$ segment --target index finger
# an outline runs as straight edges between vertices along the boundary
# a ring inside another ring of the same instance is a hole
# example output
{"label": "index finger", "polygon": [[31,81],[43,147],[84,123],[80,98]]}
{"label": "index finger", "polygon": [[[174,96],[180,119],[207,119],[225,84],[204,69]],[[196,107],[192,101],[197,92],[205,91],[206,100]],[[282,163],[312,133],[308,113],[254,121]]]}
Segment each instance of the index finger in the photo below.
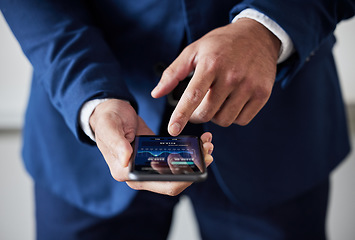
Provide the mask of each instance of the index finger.
{"label": "index finger", "polygon": [[213,81],[215,76],[212,72],[204,71],[205,69],[201,65],[197,65],[194,75],[191,80],[180,99],[170,119],[168,127],[168,131],[172,136],[176,136],[180,134],[182,130],[186,125],[195,109],[197,108],[205,96],[209,89]]}

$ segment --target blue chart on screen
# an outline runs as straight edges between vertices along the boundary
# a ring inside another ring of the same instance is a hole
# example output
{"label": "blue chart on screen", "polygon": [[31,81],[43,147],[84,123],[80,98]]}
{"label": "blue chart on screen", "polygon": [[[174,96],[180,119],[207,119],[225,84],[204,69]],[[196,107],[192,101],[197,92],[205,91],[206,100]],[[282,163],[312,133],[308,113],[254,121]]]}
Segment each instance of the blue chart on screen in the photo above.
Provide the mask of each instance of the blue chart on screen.
{"label": "blue chart on screen", "polygon": [[177,154],[181,156],[183,158],[189,158],[194,155],[194,150],[185,149],[177,150],[148,150],[142,149],[137,152],[137,156],[142,157],[159,157],[166,158],[171,154]]}

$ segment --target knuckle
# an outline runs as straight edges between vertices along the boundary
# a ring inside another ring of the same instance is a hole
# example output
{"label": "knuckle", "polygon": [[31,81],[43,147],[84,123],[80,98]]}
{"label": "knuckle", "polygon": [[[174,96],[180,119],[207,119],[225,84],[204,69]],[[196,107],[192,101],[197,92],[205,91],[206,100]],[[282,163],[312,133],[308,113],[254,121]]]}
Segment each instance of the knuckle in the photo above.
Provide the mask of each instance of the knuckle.
{"label": "knuckle", "polygon": [[162,75],[162,79],[164,80],[165,79],[169,79],[174,77],[176,72],[175,71],[172,67],[169,67],[165,69]]}
{"label": "knuckle", "polygon": [[186,112],[182,112],[180,111],[176,113],[176,119],[177,119],[182,122],[188,121],[189,116],[188,116]]}
{"label": "knuckle", "polygon": [[244,119],[239,119],[239,118],[235,120],[235,122],[236,124],[241,126],[245,126],[249,124],[250,120]]}
{"label": "knuckle", "polygon": [[217,56],[213,55],[208,55],[210,56],[206,56],[203,60],[203,64],[205,69],[205,71],[207,74],[212,73],[217,71],[219,64],[219,60]]}
{"label": "knuckle", "polygon": [[224,117],[219,117],[217,116],[214,120],[214,122],[218,125],[222,127],[229,127],[233,122],[233,120],[230,120]]}
{"label": "knuckle", "polygon": [[201,122],[206,122],[210,121],[213,117],[211,113],[207,110],[202,110],[196,113],[197,117],[196,118]]}
{"label": "knuckle", "polygon": [[259,78],[250,78],[246,81],[243,81],[242,86],[241,86],[244,92],[248,92],[255,100],[264,101],[270,97],[272,89],[272,85],[268,84],[267,81],[264,81]]}
{"label": "knuckle", "polygon": [[202,100],[203,96],[203,94],[202,90],[198,88],[195,88],[191,90],[193,91],[187,91],[185,94],[185,100],[187,104],[194,104],[198,103]]}
{"label": "knuckle", "polygon": [[230,87],[234,87],[238,85],[239,85],[243,78],[242,79],[242,74],[238,71],[237,71],[231,70],[233,71],[229,71],[226,76],[225,82],[226,86]]}
{"label": "knuckle", "polygon": [[266,99],[268,99],[271,93],[271,91],[267,86],[259,85],[255,87],[254,92],[254,96],[257,100],[264,101]]}
{"label": "knuckle", "polygon": [[241,85],[242,90],[246,93],[250,94],[254,94],[255,86],[254,87],[254,82],[252,81],[243,81]]}
{"label": "knuckle", "polygon": [[221,121],[220,126],[225,127],[229,127],[232,123],[232,121]]}
{"label": "knuckle", "polygon": [[134,127],[130,126],[126,128],[124,128],[124,130],[125,136],[124,136],[127,140],[128,142],[132,142],[134,140],[136,133],[136,128]]}

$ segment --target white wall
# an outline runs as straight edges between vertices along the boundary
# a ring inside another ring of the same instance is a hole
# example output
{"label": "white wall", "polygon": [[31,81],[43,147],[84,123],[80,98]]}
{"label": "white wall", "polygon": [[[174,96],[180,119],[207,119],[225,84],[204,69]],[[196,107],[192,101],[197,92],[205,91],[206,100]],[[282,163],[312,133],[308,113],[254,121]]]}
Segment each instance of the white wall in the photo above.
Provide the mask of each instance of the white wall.
{"label": "white wall", "polygon": [[339,75],[341,80],[344,98],[347,103],[355,104],[355,17],[350,20],[344,21],[339,24],[336,30],[337,43],[335,47],[335,58],[337,63]]}
{"label": "white wall", "polygon": [[3,18],[1,13],[0,18],[0,129],[9,127],[12,128],[20,127],[22,124],[23,115],[27,99],[30,83],[31,67],[28,61],[23,54],[20,47]]}

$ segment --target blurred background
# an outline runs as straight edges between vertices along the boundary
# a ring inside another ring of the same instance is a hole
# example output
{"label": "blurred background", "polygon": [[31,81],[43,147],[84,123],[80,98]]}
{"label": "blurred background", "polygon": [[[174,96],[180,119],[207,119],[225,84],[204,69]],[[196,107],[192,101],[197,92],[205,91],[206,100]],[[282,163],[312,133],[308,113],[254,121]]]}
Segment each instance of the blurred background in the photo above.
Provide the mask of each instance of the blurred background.
{"label": "blurred background", "polygon": [[[28,61],[24,56],[18,44],[0,13],[0,239],[7,240],[34,240],[35,232],[32,188],[33,184],[23,167],[21,157],[21,130],[25,108],[29,90],[31,75],[31,67]],[[354,152],[332,173],[332,185],[328,219],[327,220],[329,240],[355,240],[355,234],[355,154]],[[335,55],[343,88],[344,98],[347,106],[353,149],[355,148],[355,46],[355,18],[338,24],[336,35],[338,40],[335,50]],[[188,198],[184,197],[176,207],[173,225],[169,240],[185,239],[192,240],[200,239],[194,214]]]}

